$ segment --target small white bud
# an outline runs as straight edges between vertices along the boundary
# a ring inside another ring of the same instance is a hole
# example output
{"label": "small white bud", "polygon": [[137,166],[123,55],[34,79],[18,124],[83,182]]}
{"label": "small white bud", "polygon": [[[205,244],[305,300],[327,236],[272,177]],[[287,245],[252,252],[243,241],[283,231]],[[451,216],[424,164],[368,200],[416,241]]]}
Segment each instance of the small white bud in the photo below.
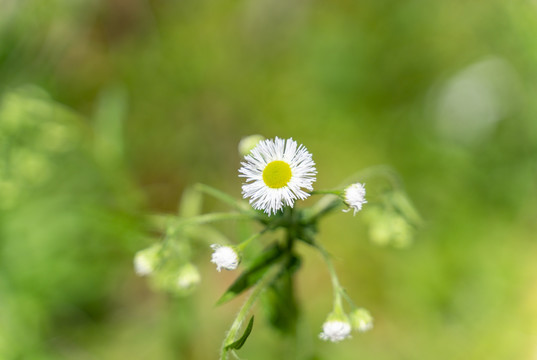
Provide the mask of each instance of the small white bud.
{"label": "small white bud", "polygon": [[371,220],[371,222],[369,230],[369,234],[371,241],[377,245],[381,246],[385,246],[389,244],[392,238],[392,229],[389,222],[388,216],[383,214],[379,214],[377,218]]}
{"label": "small white bud", "polygon": [[351,208],[344,210],[342,211],[347,212],[351,209],[355,209],[353,215],[357,215],[355,214],[362,209],[363,204],[368,203],[365,199],[366,191],[365,186],[365,182],[364,184],[356,183],[349,186],[345,189],[344,196],[344,200],[346,204]]}
{"label": "small white bud", "polygon": [[397,248],[404,248],[409,246],[412,242],[414,234],[414,230],[407,220],[394,212],[388,211],[372,211],[369,219],[370,225],[369,230],[369,234],[371,241],[380,246],[384,246],[389,244]]}
{"label": "small white bud", "polygon": [[349,315],[353,328],[361,332],[365,332],[373,328],[373,319],[368,310],[362,308],[353,310]]}
{"label": "small white bud", "polygon": [[241,156],[245,156],[249,154],[252,149],[255,148],[260,141],[265,140],[264,136],[255,134],[257,135],[252,135],[244,137],[240,140],[238,147],[239,153]]}
{"label": "small white bud", "polygon": [[184,290],[188,290],[196,286],[200,282],[201,278],[200,274],[197,268],[191,263],[186,263],[188,264],[183,265],[179,271],[177,278],[177,285],[180,289]]}
{"label": "small white bud", "polygon": [[221,271],[222,268],[229,270],[234,270],[237,268],[240,261],[240,258],[236,251],[232,247],[228,246],[223,246],[216,244],[211,245],[211,247],[214,251],[212,255],[211,262],[217,265],[217,271]]}
{"label": "small white bud", "polygon": [[350,337],[351,330],[351,326],[348,322],[340,321],[328,321],[323,324],[323,330],[319,336],[322,340],[334,342],[338,342]]}
{"label": "small white bud", "polygon": [[319,338],[326,341],[337,342],[341,341],[347,338],[351,337],[351,332],[352,328],[348,318],[340,309],[339,311],[335,310],[329,315],[323,325],[323,331],[319,334]]}
{"label": "small white bud", "polygon": [[142,276],[146,276],[151,274],[155,269],[158,263],[159,259],[160,244],[155,244],[155,245],[139,251],[135,254],[134,261],[134,268],[137,275]]}

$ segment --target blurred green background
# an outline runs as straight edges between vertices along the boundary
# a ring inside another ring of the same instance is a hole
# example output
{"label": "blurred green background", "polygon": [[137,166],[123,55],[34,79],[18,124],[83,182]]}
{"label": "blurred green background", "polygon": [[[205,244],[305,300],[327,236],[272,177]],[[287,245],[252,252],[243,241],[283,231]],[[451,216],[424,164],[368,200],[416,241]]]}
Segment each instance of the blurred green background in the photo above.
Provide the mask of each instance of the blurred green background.
{"label": "blurred green background", "polygon": [[[258,315],[252,335],[240,353],[247,359],[537,359],[537,89],[537,1],[374,0],[337,1],[285,0],[221,1],[209,0],[0,0],[0,359],[214,359],[241,300],[217,308],[213,304],[237,273],[215,273],[208,250],[197,255],[203,282],[192,296],[181,300],[149,289],[146,279],[136,277],[132,268],[133,253],[156,240],[144,229],[144,214],[176,211],[181,192],[189,184],[201,181],[240,197],[238,140],[249,133],[295,138],[311,151],[319,172],[316,188],[331,188],[359,169],[378,164],[390,164],[401,174],[408,193],[425,221],[413,246],[402,251],[370,244],[361,215],[335,214],[321,223],[321,240],[334,255],[342,282],[357,303],[369,309],[375,318],[375,329],[339,344],[323,343],[317,337],[331,304],[329,276],[318,255],[303,246],[304,266],[298,275],[297,295],[302,305],[302,348],[295,354],[281,335],[274,333]],[[218,208],[213,201],[206,203],[205,212]]]}

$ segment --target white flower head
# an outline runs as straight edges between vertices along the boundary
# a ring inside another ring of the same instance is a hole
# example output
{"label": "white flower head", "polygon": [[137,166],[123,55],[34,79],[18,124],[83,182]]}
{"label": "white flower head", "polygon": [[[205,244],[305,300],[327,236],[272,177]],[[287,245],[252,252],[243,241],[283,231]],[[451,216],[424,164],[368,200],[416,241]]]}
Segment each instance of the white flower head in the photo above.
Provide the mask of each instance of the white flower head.
{"label": "white flower head", "polygon": [[155,245],[139,251],[135,254],[134,261],[134,268],[137,275],[141,276],[145,276],[149,275],[153,273],[159,261],[160,244],[155,244]]}
{"label": "white flower head", "polygon": [[217,265],[217,271],[221,271],[222,268],[229,270],[234,270],[237,268],[240,261],[240,258],[236,251],[232,247],[228,246],[223,246],[216,244],[211,245],[211,247],[214,251],[212,255],[211,262]]}
{"label": "white flower head", "polygon": [[299,145],[291,138],[286,140],[277,138],[262,141],[246,155],[238,176],[246,178],[242,186],[243,198],[250,198],[250,203],[255,209],[263,210],[269,215],[274,214],[284,206],[292,207],[297,199],[306,199],[310,194],[304,190],[313,191],[312,183],[316,181],[317,172],[312,156],[303,145]]}
{"label": "white flower head", "polygon": [[361,332],[365,332],[373,328],[373,318],[369,312],[369,311],[363,308],[358,308],[351,312],[349,316],[352,324],[353,328]]}
{"label": "white flower head", "polygon": [[352,329],[350,324],[348,321],[332,320],[328,320],[323,325],[323,330],[319,336],[322,340],[334,342],[338,342],[350,337],[351,331]]}
{"label": "white flower head", "polygon": [[[365,183],[363,184],[359,183],[355,183],[347,187],[344,192],[344,200],[347,205],[354,210],[353,216],[362,209],[363,204],[368,203],[365,199],[366,191],[365,187]],[[350,209],[345,209],[344,212],[350,211]]]}

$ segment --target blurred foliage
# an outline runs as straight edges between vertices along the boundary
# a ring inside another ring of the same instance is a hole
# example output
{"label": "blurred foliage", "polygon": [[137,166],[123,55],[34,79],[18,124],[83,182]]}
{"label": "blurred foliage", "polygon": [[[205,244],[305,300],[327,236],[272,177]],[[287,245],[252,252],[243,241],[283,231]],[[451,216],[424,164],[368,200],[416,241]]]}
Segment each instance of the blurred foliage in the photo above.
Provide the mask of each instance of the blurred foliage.
{"label": "blurred foliage", "polygon": [[[342,255],[336,265],[350,294],[373,313],[375,330],[334,346],[314,340],[330,306],[328,275],[314,254],[303,248],[303,269],[297,279],[297,301],[301,306],[296,352],[288,340],[271,332],[262,316],[256,317],[256,333],[241,350],[246,358],[361,359],[535,359],[537,335],[535,236],[537,229],[537,56],[537,6],[534,1],[479,0],[475,1],[320,1],[102,0],[0,0],[0,359],[119,359],[215,359],[223,332],[239,302],[213,308],[220,293],[233,281],[233,275],[215,274],[206,256],[198,259],[202,280],[191,299],[179,300],[150,292],[134,275],[132,261],[135,251],[149,244],[140,214],[152,211],[176,211],[179,195],[188,183],[205,182],[239,196],[237,143],[245,135],[294,137],[312,152],[319,169],[317,188],[330,188],[359,168],[388,163],[398,171],[423,220],[423,228],[415,244],[404,250],[374,247],[368,240],[367,228],[356,216],[333,216],[321,224],[321,239],[332,253]],[[224,229],[233,237],[242,236],[242,230]],[[203,205],[214,210],[218,205],[209,201]]]}

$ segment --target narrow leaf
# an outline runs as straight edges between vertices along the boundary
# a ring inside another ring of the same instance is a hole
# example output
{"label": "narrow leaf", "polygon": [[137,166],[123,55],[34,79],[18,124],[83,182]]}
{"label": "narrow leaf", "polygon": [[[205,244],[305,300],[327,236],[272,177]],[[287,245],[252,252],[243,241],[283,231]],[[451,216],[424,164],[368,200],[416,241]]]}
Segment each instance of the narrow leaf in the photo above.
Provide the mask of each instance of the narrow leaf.
{"label": "narrow leaf", "polygon": [[234,342],[230,344],[225,346],[224,350],[228,350],[233,349],[239,350],[244,344],[249,336],[253,328],[254,318],[254,316],[252,316],[249,321],[247,326],[243,334],[239,339]]}
{"label": "narrow leaf", "polygon": [[284,253],[283,249],[278,244],[274,244],[268,248],[258,257],[253,261],[249,268],[242,273],[215,304],[220,305],[234,298],[241,293],[256,284],[258,281],[272,264],[279,260]]}

